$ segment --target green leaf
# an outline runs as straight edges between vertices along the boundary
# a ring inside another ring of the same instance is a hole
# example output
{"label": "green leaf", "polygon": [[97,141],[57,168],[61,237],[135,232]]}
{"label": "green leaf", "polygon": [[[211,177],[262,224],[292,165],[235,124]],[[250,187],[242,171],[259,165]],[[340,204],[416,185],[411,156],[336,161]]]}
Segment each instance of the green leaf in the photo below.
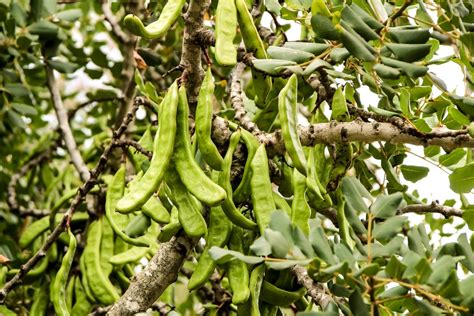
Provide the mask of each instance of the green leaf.
{"label": "green leaf", "polygon": [[369,265],[364,267],[364,268],[359,270],[355,272],[353,276],[357,278],[362,275],[368,276],[372,276],[376,274],[380,271],[380,266],[376,263],[374,263]]}
{"label": "green leaf", "polygon": [[21,103],[16,103],[15,102],[11,103],[11,105],[15,110],[21,114],[26,115],[37,115],[38,113],[38,111],[33,106]]}
{"label": "green leaf", "polygon": [[382,195],[378,196],[375,202],[371,205],[370,209],[376,218],[387,218],[395,215],[398,209],[403,201],[403,194],[400,192],[389,195]]}
{"label": "green leaf", "polygon": [[41,20],[32,24],[28,27],[28,30],[30,34],[37,35],[42,39],[49,40],[56,39],[58,36],[59,31],[59,27],[51,22],[45,20]]}
{"label": "green leaf", "polygon": [[49,60],[48,63],[52,68],[62,73],[71,73],[75,72],[79,67],[80,69],[80,65],[72,63],[59,61],[57,60]]}
{"label": "green leaf", "polygon": [[331,119],[339,121],[344,121],[347,119],[348,115],[348,111],[344,94],[341,87],[339,87],[335,92],[333,97],[332,104],[332,110]]}
{"label": "green leaf", "polygon": [[[385,257],[397,252],[401,247],[405,239],[401,236],[396,236],[387,243],[388,244],[383,245],[378,243],[374,243],[371,247],[371,253],[374,258],[379,257]],[[367,251],[367,246],[366,249]]]}
{"label": "green leaf", "polygon": [[462,148],[458,148],[447,154],[443,155],[439,157],[439,161],[441,165],[445,166],[449,166],[454,165],[460,161],[466,154],[466,151]]}
{"label": "green leaf", "polygon": [[368,212],[368,208],[366,204],[362,198],[364,197],[372,201],[373,197],[371,195],[367,190],[360,182],[357,178],[353,177],[344,177],[342,180],[342,188],[343,194],[345,198],[346,203],[350,205],[355,211],[360,212]]}
{"label": "green leaf", "polygon": [[250,247],[250,250],[254,253],[259,256],[267,256],[271,254],[272,253],[272,249],[270,244],[263,236],[256,239],[255,240]]}
{"label": "green leaf", "polygon": [[418,262],[415,267],[416,274],[416,278],[418,283],[423,284],[427,281],[430,276],[432,272],[432,269],[429,262],[428,261],[425,257],[422,257]]}
{"label": "green leaf", "polygon": [[323,15],[318,13],[318,14],[313,15],[311,19],[311,25],[313,29],[314,32],[320,37],[324,39],[334,40],[338,40],[340,35],[339,34],[335,28],[331,20],[327,17]]}
{"label": "green leaf", "polygon": [[449,106],[451,107],[448,107],[448,112],[451,116],[457,122],[462,125],[469,125],[470,123],[470,122],[469,118],[460,111],[454,107],[453,106]]}
{"label": "green leaf", "polygon": [[393,43],[391,44],[385,44],[394,54],[399,60],[410,63],[424,58],[430,52],[431,44],[399,44]]}
{"label": "green leaf", "polygon": [[369,316],[369,307],[364,301],[362,295],[358,289],[355,289],[349,298],[349,304],[350,308],[354,315],[363,316]]}
{"label": "green leaf", "polygon": [[26,129],[26,125],[20,115],[15,112],[10,110],[11,111],[7,111],[7,117],[9,121],[13,126],[24,129],[25,127]]}
{"label": "green leaf", "polygon": [[462,233],[458,238],[457,242],[458,254],[462,255],[466,258],[465,259],[461,260],[461,262],[469,271],[474,272],[474,254],[470,244],[465,233]]}
{"label": "green leaf", "polygon": [[56,17],[61,20],[71,22],[73,22],[77,20],[81,17],[82,17],[82,10],[80,9],[70,9],[62,11],[61,11],[56,14]]}
{"label": "green leaf", "polygon": [[452,298],[460,296],[461,294],[459,286],[458,278],[456,270],[452,270],[451,269],[450,274],[443,284],[440,285],[439,288],[438,294],[443,297],[450,298]]}
{"label": "green leaf", "polygon": [[470,230],[474,231],[474,209],[472,210],[465,210],[462,215],[463,218],[466,222]]}
{"label": "green leaf", "polygon": [[379,295],[378,296],[379,299],[393,298],[395,297],[402,296],[408,293],[409,289],[401,286],[395,286],[383,292]]}
{"label": "green leaf", "polygon": [[463,167],[458,168],[451,174],[449,176],[450,183],[450,187],[454,192],[459,193],[469,193],[474,187],[474,163],[471,163]]}
{"label": "green leaf", "polygon": [[420,166],[408,165],[403,165],[399,167],[405,179],[412,182],[416,182],[421,179],[425,177],[426,177],[429,172],[429,168]]}
{"label": "green leaf", "polygon": [[292,61],[296,63],[302,63],[306,61],[315,57],[315,55],[306,51],[285,47],[273,46],[269,46],[267,50],[268,55],[272,58],[275,59],[285,60]]}
{"label": "green leaf", "polygon": [[267,228],[264,232],[264,236],[267,241],[271,246],[272,250],[272,254],[276,257],[281,258],[286,258],[287,255],[290,249],[290,244],[287,240],[283,235],[283,234],[278,231],[275,231],[271,229]]}
{"label": "green leaf", "polygon": [[381,223],[375,223],[375,225],[372,234],[373,238],[380,240],[385,240],[393,238],[396,235],[402,230],[403,226],[407,221],[409,217],[403,216],[394,216]]}
{"label": "green leaf", "polygon": [[265,265],[271,269],[276,270],[283,270],[287,269],[296,265],[300,265],[305,266],[309,264],[314,260],[312,259],[303,259],[301,260],[295,260],[275,261],[268,261],[270,260],[265,261]]}
{"label": "green leaf", "polygon": [[212,259],[219,264],[225,263],[235,259],[242,261],[249,264],[255,264],[259,263],[263,261],[263,257],[249,256],[244,255],[239,252],[225,249],[214,246],[209,249],[209,253]]}
{"label": "green leaf", "polygon": [[310,220],[310,234],[309,238],[313,248],[318,257],[320,258],[330,265],[333,265],[337,263],[327,239],[327,237],[324,232],[320,224],[317,220]]}
{"label": "green leaf", "polygon": [[403,275],[407,268],[407,266],[400,261],[399,261],[395,255],[392,255],[385,269],[385,272],[390,276],[395,279],[401,279]]}
{"label": "green leaf", "polygon": [[440,258],[434,263],[432,265],[432,269],[433,271],[427,283],[433,286],[436,286],[444,282],[450,276],[451,270],[455,270],[456,261],[452,256],[446,255]]}

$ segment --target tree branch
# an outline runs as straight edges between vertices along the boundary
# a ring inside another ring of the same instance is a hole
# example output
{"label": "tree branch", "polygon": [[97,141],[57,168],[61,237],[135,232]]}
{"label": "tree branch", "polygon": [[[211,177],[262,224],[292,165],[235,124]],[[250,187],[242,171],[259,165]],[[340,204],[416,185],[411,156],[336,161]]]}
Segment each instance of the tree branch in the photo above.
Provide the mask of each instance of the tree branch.
{"label": "tree branch", "polygon": [[[135,276],[126,292],[122,296],[114,305],[108,313],[108,315],[131,315],[145,310],[153,304],[170,284],[176,281],[177,277],[187,255],[194,247],[199,239],[187,237],[182,231],[166,243],[162,243],[159,250],[147,265],[144,270]],[[184,70],[182,78],[186,86],[190,109],[194,111],[202,80],[201,55],[201,47],[194,43],[193,39],[196,35],[197,31],[201,29],[203,24],[203,16],[210,4],[210,0],[190,0],[185,17],[185,27],[183,37],[183,44],[181,60],[180,64],[184,66]]]}
{"label": "tree branch", "polygon": [[135,276],[126,292],[122,296],[114,305],[108,313],[108,315],[132,315],[144,311],[152,305],[169,285],[176,281],[179,272],[189,252],[193,249],[197,239],[186,237],[182,231],[168,242],[161,244],[160,248],[156,254],[142,271]]}
{"label": "tree branch", "polygon": [[243,72],[245,68],[245,64],[239,62],[234,69],[232,74],[232,78],[230,92],[230,96],[232,105],[235,110],[234,118],[246,129],[256,135],[258,135],[262,133],[258,127],[247,115],[243,101],[242,96],[242,90],[241,79]]}
{"label": "tree branch", "polygon": [[111,144],[115,147],[119,147],[123,148],[131,146],[132,147],[133,147],[139,152],[144,155],[150,160],[151,160],[152,156],[152,152],[149,151],[143,148],[138,142],[131,140],[126,139],[124,140],[116,140]]}
{"label": "tree branch", "polygon": [[439,204],[435,202],[431,202],[433,203],[427,205],[423,204],[416,204],[408,205],[398,210],[397,214],[415,213],[420,214],[431,214],[435,213],[442,214],[446,219],[453,216],[462,218],[463,211],[459,209]]}
{"label": "tree branch", "polygon": [[298,284],[306,288],[308,294],[313,300],[317,304],[323,309],[331,302],[334,302],[334,298],[329,294],[329,291],[325,285],[320,283],[316,283],[308,274],[308,271],[304,267],[299,265],[295,265],[295,266],[291,268],[292,273],[294,274],[297,280]]}
{"label": "tree branch", "polygon": [[[112,32],[118,40],[124,60],[120,81],[122,85],[120,88],[123,94],[121,98],[121,103],[118,109],[115,121],[114,128],[118,129],[123,119],[133,102],[136,93],[134,77],[135,65],[134,53],[137,37],[132,34],[128,34],[123,31],[109,7],[109,1],[104,1],[102,4],[102,9],[105,18],[111,26]],[[140,9],[141,1],[131,1],[126,3],[126,8],[128,8],[127,13],[135,13]]]}
{"label": "tree branch", "polygon": [[79,189],[68,210],[38,251],[23,265],[21,267],[19,272],[0,289],[0,304],[4,303],[6,296],[17,283],[21,281],[26,274],[34,267],[47,252],[51,246],[58,238],[61,233],[69,226],[70,220],[75,211],[80,205],[83,199],[95,185],[99,176],[105,169],[108,159],[112,152],[114,147],[113,145],[114,141],[119,139],[123,135],[131,121],[133,120],[135,111],[137,110],[140,105],[144,103],[144,98],[137,98],[133,107],[126,115],[120,127],[113,132],[112,142],[103,152],[95,168],[90,171],[90,176]]}
{"label": "tree branch", "polygon": [[87,181],[90,177],[89,169],[87,167],[78,149],[68,120],[68,116],[63,104],[61,96],[54,75],[53,69],[48,64],[45,60],[46,77],[49,90],[52,98],[52,102],[57,116],[59,129],[74,166],[83,181]]}
{"label": "tree branch", "polygon": [[203,15],[207,10],[210,3],[208,0],[191,0],[189,3],[188,9],[184,17],[185,23],[185,27],[183,35],[183,46],[180,65],[184,66],[183,77],[187,91],[187,94],[191,112],[193,113],[201,85],[203,74],[201,60],[201,46],[195,43],[195,38],[200,30],[202,29]]}
{"label": "tree branch", "polygon": [[130,35],[124,32],[115,18],[115,16],[110,9],[108,1],[104,1],[101,6],[106,21],[110,24],[112,31],[112,33],[116,36],[119,41],[123,43],[127,43],[131,41],[132,40]]}

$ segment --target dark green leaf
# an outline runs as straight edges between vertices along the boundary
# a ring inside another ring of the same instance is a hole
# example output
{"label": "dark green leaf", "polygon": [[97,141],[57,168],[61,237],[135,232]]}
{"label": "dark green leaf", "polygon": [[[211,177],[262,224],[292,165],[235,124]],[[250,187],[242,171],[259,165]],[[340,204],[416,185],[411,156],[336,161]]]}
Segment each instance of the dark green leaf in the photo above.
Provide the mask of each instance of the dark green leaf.
{"label": "dark green leaf", "polygon": [[412,182],[416,182],[425,177],[426,177],[429,172],[429,168],[421,166],[409,165],[401,165],[400,169],[405,179]]}
{"label": "dark green leaf", "polygon": [[225,263],[229,261],[234,260],[234,258],[249,264],[255,264],[259,263],[263,261],[263,258],[259,257],[252,256],[248,256],[244,255],[239,252],[225,249],[214,246],[209,249],[209,253],[212,259],[218,263],[219,264]]}
{"label": "dark green leaf", "polygon": [[11,105],[15,110],[21,114],[26,115],[36,115],[38,114],[37,110],[33,106],[21,103],[11,103]]}
{"label": "dark green leaf", "polygon": [[403,201],[403,194],[399,192],[389,195],[382,195],[378,196],[375,202],[371,205],[370,209],[374,216],[378,218],[388,218],[395,215],[398,209]]}

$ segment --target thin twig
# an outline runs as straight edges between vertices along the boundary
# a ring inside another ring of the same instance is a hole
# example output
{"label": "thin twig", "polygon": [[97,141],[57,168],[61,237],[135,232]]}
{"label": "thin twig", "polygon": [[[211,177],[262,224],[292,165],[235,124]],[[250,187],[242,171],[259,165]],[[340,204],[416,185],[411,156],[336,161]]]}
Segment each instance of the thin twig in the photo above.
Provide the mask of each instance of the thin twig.
{"label": "thin twig", "polygon": [[58,121],[58,126],[62,137],[73,164],[80,175],[80,177],[83,181],[87,181],[90,177],[89,169],[87,167],[79,151],[70,126],[67,113],[64,107],[59,89],[56,82],[53,69],[49,66],[47,61],[45,61],[45,65],[47,84],[52,97],[52,103],[55,110]]}
{"label": "thin twig", "polygon": [[110,9],[109,5],[110,5],[108,1],[103,1],[102,4],[102,10],[104,14],[105,20],[110,24],[112,31],[112,32],[117,38],[120,42],[125,43],[131,41],[131,36],[124,32],[115,18],[115,16]]}
{"label": "thin twig", "polygon": [[439,204],[435,202],[431,202],[433,203],[427,205],[423,204],[416,204],[408,205],[398,210],[397,214],[415,213],[420,214],[430,214],[437,213],[442,215],[446,218],[453,217],[462,217],[463,211],[459,209]]}
{"label": "thin twig", "polygon": [[133,147],[139,152],[144,155],[150,160],[152,157],[152,152],[145,149],[137,142],[132,140],[126,139],[122,140],[116,140],[111,144],[115,147],[122,147],[122,148],[131,146],[132,147]]}
{"label": "thin twig", "polygon": [[16,192],[16,187],[18,184],[20,179],[32,168],[39,165],[50,158],[51,154],[55,151],[59,144],[59,142],[56,142],[44,151],[34,156],[25,164],[20,168],[19,172],[15,173],[10,179],[7,189],[8,195],[7,199],[7,203],[11,211],[16,212],[21,212],[21,206],[18,204]]}
{"label": "thin twig", "polygon": [[70,121],[73,117],[74,117],[77,112],[83,108],[88,106],[94,103],[106,102],[111,101],[120,100],[123,98],[119,97],[108,97],[110,98],[105,98],[98,100],[89,100],[82,103],[78,105],[73,109],[69,110],[67,114]]}
{"label": "thin twig", "polygon": [[144,103],[144,99],[140,97],[141,98],[136,98],[134,105],[130,111],[128,112],[119,128],[113,132],[112,142],[104,151],[94,169],[91,170],[89,179],[85,181],[79,189],[68,210],[38,251],[23,265],[20,267],[20,271],[11,279],[5,283],[2,289],[0,289],[0,304],[4,303],[7,295],[16,284],[21,281],[28,271],[32,269],[47,252],[51,246],[58,238],[61,233],[65,231],[69,224],[72,216],[81,203],[83,199],[95,185],[99,176],[105,169],[108,159],[112,152],[114,147],[113,145],[114,141],[119,139],[123,135],[131,121],[133,120],[135,112],[140,105]]}
{"label": "thin twig", "polygon": [[406,0],[400,8],[392,15],[388,21],[390,21],[390,23],[402,15],[405,10],[413,3],[413,0]]}
{"label": "thin twig", "polygon": [[241,80],[243,72],[245,68],[245,64],[241,63],[238,63],[235,68],[232,74],[232,78],[230,92],[231,103],[235,111],[234,118],[246,129],[256,135],[262,134],[262,132],[255,123],[251,121],[247,115],[242,97],[242,87]]}

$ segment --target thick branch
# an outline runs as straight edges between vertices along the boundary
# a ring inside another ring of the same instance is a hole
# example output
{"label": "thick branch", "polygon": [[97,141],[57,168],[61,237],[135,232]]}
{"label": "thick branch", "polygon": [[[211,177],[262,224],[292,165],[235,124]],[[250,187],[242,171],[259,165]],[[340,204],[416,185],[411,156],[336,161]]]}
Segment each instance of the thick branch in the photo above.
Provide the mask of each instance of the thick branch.
{"label": "thick branch", "polygon": [[323,284],[314,282],[308,274],[308,271],[303,267],[299,265],[295,265],[291,270],[295,276],[297,280],[298,284],[306,288],[308,292],[307,292],[309,296],[313,299],[313,301],[324,309],[329,303],[334,301],[333,297],[329,293],[329,291]]}
{"label": "thick branch", "polygon": [[16,284],[21,281],[26,274],[34,267],[47,252],[51,246],[58,238],[61,233],[65,231],[75,210],[79,207],[83,199],[94,186],[100,174],[105,170],[106,164],[114,148],[114,141],[119,139],[123,135],[131,121],[133,120],[135,111],[137,110],[140,105],[144,103],[143,98],[137,98],[133,108],[128,112],[119,128],[113,132],[112,142],[103,152],[95,168],[90,171],[90,176],[79,189],[68,210],[53,231],[48,237],[41,247],[25,264],[21,266],[20,270],[14,277],[4,284],[3,288],[0,291],[0,304],[3,303],[7,295]]}
{"label": "thick branch", "polygon": [[185,23],[185,27],[183,37],[183,46],[181,58],[181,64],[184,68],[183,77],[187,91],[188,100],[192,111],[195,104],[196,104],[203,75],[202,73],[201,56],[201,46],[195,43],[195,38],[202,28],[203,16],[207,10],[210,3],[208,0],[191,0],[189,3],[188,9],[184,17]]}
{"label": "thick branch", "polygon": [[87,181],[90,177],[89,169],[87,167],[78,149],[68,120],[68,116],[63,104],[62,100],[54,75],[53,69],[46,63],[45,67],[46,71],[47,84],[52,97],[52,101],[58,121],[58,126],[67,149],[72,161],[82,180]]}
{"label": "thick branch", "polygon": [[172,238],[169,242],[161,244],[159,251],[151,260],[142,272],[136,275],[125,293],[107,314],[109,315],[132,315],[145,310],[153,304],[170,284],[176,281],[179,272],[188,254],[193,248],[197,240],[187,237],[182,234],[179,234]]}
{"label": "thick branch", "polygon": [[[396,144],[407,144],[427,146],[439,146],[448,151],[458,148],[474,148],[474,138],[470,137],[465,131],[448,131],[444,129],[434,129],[429,133],[421,133],[416,136],[389,123],[369,122],[364,122],[360,120],[356,120],[351,122],[334,122],[313,124],[308,126],[299,126],[298,130],[301,142],[303,146],[313,146],[319,143],[331,144],[353,142],[361,142],[370,143],[380,141],[384,141]],[[269,154],[272,155],[285,153],[285,149],[280,130],[275,131],[277,132],[262,135],[259,137],[260,142],[265,143]],[[226,120],[220,117],[215,117],[213,124],[215,129],[212,134],[213,140],[221,145],[225,145],[218,140],[227,141],[227,137],[222,137],[222,135],[230,135],[227,125]]]}
{"label": "thick branch", "polygon": [[[474,147],[474,139],[466,134],[452,135],[443,129],[434,129],[429,133],[424,133],[413,135],[406,131],[402,130],[390,123],[385,123],[373,122],[365,123],[358,120],[352,122],[344,123],[335,122],[316,124],[306,127],[299,127],[300,137],[303,145],[308,146],[312,146],[317,143],[330,143],[351,142],[355,141],[368,142],[385,141],[396,144],[408,144],[428,146],[432,145],[442,147],[449,151],[455,148],[462,147]],[[271,136],[278,139],[278,135]]]}

